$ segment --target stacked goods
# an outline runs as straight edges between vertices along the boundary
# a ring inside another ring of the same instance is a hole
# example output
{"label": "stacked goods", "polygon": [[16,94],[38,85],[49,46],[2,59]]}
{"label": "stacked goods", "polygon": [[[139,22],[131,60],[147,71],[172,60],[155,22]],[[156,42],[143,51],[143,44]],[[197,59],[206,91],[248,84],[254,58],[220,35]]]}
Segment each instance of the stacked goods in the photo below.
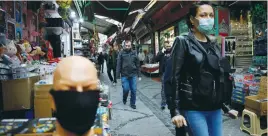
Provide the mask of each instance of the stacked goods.
{"label": "stacked goods", "polygon": [[267,35],[262,35],[264,36],[259,37],[255,40],[254,41],[254,56],[267,56]]}
{"label": "stacked goods", "polygon": [[260,81],[260,85],[258,93],[258,97],[259,96],[262,98],[267,98],[267,77],[266,76],[262,76]]}
{"label": "stacked goods", "polygon": [[0,80],[8,80],[9,78],[9,76],[11,73],[10,67],[4,63],[3,62],[2,58],[0,58]]}
{"label": "stacked goods", "polygon": [[93,126],[95,134],[97,136],[110,136],[110,128],[108,124],[109,115],[108,111],[109,112],[108,108],[100,106],[97,111],[97,114],[94,127]]}
{"label": "stacked goods", "polygon": [[253,80],[254,76],[251,74],[237,74],[234,76],[235,86],[233,90],[232,99],[232,100],[237,103],[242,104],[246,103],[245,102],[245,97],[249,95],[249,86],[252,86],[253,82]]}
{"label": "stacked goods", "polygon": [[7,120],[2,120],[0,124],[0,135],[6,135],[14,133],[13,131],[15,130],[19,130],[20,129],[27,124],[28,120],[29,119],[5,119]]}
{"label": "stacked goods", "polygon": [[253,56],[252,63],[252,65],[257,66],[267,66],[267,56]]}
{"label": "stacked goods", "polygon": [[267,95],[267,78],[268,77],[265,76],[261,77],[259,89],[258,94],[256,95],[246,97],[245,101],[245,105],[246,109],[247,109],[254,112],[255,113],[260,116],[266,116],[267,114],[267,98],[268,100]]}

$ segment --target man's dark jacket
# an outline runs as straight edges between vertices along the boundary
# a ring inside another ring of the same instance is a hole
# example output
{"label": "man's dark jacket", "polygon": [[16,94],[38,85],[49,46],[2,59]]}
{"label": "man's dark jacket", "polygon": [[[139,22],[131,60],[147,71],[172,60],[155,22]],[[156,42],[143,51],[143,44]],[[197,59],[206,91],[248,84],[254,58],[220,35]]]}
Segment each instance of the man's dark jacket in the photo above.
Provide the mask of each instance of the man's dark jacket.
{"label": "man's dark jacket", "polygon": [[98,62],[99,64],[103,64],[105,59],[105,56],[103,54],[99,54],[98,58]]}
{"label": "man's dark jacket", "polygon": [[118,79],[119,78],[121,73],[121,77],[131,77],[136,76],[140,77],[140,63],[138,58],[137,53],[131,50],[132,51],[127,51],[123,50],[118,54],[117,63],[117,69],[116,67],[117,74],[116,74]]}
{"label": "man's dark jacket", "polygon": [[116,69],[117,61],[118,52],[117,51],[113,51],[108,55],[107,56],[107,63],[106,61],[107,65],[107,68],[112,69]]}
{"label": "man's dark jacket", "polygon": [[162,75],[165,71],[166,60],[167,60],[171,52],[170,48],[168,51],[167,49],[164,53],[161,51],[159,52],[155,58],[153,58],[153,62],[159,62],[159,74]]}

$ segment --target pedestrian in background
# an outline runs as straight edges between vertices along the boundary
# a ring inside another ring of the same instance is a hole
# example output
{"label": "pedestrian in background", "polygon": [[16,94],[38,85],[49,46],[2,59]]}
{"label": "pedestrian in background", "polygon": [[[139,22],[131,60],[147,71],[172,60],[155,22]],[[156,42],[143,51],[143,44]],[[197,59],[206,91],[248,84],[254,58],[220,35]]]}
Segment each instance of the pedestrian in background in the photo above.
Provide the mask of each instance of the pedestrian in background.
{"label": "pedestrian in background", "polygon": [[[117,82],[116,75],[116,70],[117,60],[118,52],[116,43],[114,43],[111,47],[108,55],[106,63],[107,63],[107,73],[110,80],[113,84],[115,86]],[[111,72],[113,72],[113,77],[111,73]]]}
{"label": "pedestrian in background", "polygon": [[98,63],[100,67],[100,70],[103,74],[104,64],[105,57],[102,52],[100,52],[98,58]]}
{"label": "pedestrian in background", "polygon": [[141,50],[140,48],[138,56],[140,62],[140,66],[142,66],[144,64],[145,56],[146,55],[142,52],[142,48]]}
{"label": "pedestrian in background", "polygon": [[153,58],[153,62],[159,62],[159,73],[161,80],[162,87],[161,90],[161,99],[162,97],[161,104],[161,109],[164,110],[166,106],[166,98],[164,88],[164,76],[166,61],[169,56],[170,58],[171,50],[171,46],[168,41],[166,41],[164,42],[164,46],[162,50],[163,51],[161,51]]}
{"label": "pedestrian in background", "polygon": [[121,79],[123,91],[123,103],[126,104],[129,91],[131,92],[131,96],[130,103],[131,108],[136,109],[136,98],[137,82],[137,78],[138,76],[140,81],[141,80],[140,75],[140,63],[136,52],[132,50],[131,44],[131,40],[127,39],[128,40],[123,41],[122,46],[123,46],[123,50],[119,53],[117,60],[117,78],[120,78],[120,74],[121,75]]}

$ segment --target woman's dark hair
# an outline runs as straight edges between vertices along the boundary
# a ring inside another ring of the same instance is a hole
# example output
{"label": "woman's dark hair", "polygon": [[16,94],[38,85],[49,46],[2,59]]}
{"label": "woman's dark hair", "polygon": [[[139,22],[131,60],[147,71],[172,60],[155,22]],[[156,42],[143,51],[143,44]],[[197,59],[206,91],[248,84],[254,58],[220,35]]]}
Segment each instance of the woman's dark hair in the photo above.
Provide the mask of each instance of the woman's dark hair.
{"label": "woman's dark hair", "polygon": [[191,8],[190,7],[189,12],[187,16],[187,24],[189,29],[193,28],[193,24],[191,23],[190,18],[191,16],[194,17],[196,16],[198,8],[203,5],[212,5],[208,2],[198,2],[194,4],[193,4]]}

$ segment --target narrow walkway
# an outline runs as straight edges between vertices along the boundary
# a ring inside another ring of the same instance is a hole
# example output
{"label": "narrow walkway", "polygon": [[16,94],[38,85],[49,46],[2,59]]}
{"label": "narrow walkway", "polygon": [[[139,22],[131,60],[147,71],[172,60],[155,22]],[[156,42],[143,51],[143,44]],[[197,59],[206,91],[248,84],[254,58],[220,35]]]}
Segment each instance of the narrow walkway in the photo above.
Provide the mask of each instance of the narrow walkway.
{"label": "narrow walkway", "polygon": [[[108,85],[111,93],[111,99],[113,103],[112,115],[112,119],[109,123],[111,127],[112,132],[112,136],[174,136],[175,132],[174,127],[172,123],[169,115],[169,111],[167,109],[163,111],[160,108],[160,103],[161,99],[160,90],[161,86],[160,82],[153,81],[152,79],[147,77],[143,77],[141,81],[138,81],[137,100],[136,104],[138,109],[134,110],[129,107],[129,99],[125,106],[122,102],[122,87],[120,81],[116,86],[112,86],[105,71],[100,77],[101,81]],[[224,124],[224,136],[247,136],[247,133],[241,132],[239,128],[240,124],[240,119],[231,119],[225,116],[223,120]]]}

